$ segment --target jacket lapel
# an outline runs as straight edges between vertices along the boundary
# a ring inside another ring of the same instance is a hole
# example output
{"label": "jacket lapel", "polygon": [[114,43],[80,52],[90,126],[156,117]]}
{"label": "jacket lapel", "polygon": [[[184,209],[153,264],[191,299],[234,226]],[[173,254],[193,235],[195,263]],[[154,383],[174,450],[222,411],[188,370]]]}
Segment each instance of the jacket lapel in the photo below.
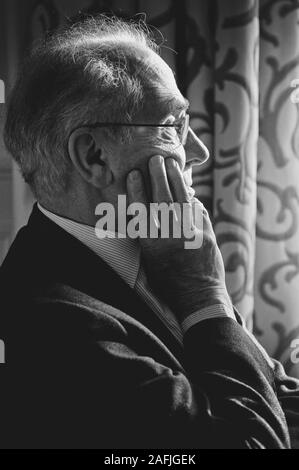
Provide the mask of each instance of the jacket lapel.
{"label": "jacket lapel", "polygon": [[183,361],[183,347],[158,317],[136,293],[100,258],[96,254],[43,215],[35,205],[27,227],[27,238],[32,244],[30,251],[34,253],[35,273],[44,273],[41,280],[38,276],[34,284],[43,288],[49,285],[60,283],[67,285],[120,310],[131,316],[145,326],[157,336],[179,360]]}

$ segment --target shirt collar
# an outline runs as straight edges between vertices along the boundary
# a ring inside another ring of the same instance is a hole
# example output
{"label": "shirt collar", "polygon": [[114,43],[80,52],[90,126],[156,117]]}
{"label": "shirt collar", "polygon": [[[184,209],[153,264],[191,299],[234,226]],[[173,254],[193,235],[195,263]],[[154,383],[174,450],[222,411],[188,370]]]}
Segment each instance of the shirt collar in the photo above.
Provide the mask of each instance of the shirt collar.
{"label": "shirt collar", "polygon": [[140,265],[140,249],[137,242],[129,238],[118,238],[116,234],[110,233],[109,236],[114,238],[104,237],[106,238],[98,238],[95,232],[95,228],[91,226],[79,223],[53,213],[38,204],[39,210],[47,217],[94,252],[94,253],[105,261],[131,288],[135,287]]}

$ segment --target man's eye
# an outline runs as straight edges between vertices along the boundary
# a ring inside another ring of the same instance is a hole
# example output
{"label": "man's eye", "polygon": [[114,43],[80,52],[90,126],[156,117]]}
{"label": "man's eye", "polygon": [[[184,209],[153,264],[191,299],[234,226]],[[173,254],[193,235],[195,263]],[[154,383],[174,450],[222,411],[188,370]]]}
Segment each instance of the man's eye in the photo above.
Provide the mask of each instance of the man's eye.
{"label": "man's eye", "polygon": [[177,131],[177,132],[181,133],[183,129],[184,125],[184,121],[183,120],[179,120],[181,121],[175,123],[175,127]]}
{"label": "man's eye", "polygon": [[177,120],[175,123],[175,127],[178,128],[182,128],[183,122],[183,120]]}

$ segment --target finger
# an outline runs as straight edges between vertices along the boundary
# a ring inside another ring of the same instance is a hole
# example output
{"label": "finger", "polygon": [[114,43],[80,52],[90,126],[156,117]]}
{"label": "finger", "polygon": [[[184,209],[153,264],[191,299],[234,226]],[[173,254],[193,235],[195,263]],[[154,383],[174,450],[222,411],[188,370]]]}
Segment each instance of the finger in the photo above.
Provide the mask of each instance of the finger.
{"label": "finger", "polygon": [[[217,244],[216,237],[213,227],[213,225],[208,212],[206,208],[204,206],[198,199],[194,199],[193,204],[193,210],[196,211],[197,209],[197,214],[194,213],[195,226],[200,229],[200,224],[205,236],[211,239]],[[198,216],[196,219],[196,215]]]}
{"label": "finger", "polygon": [[168,181],[165,166],[165,162],[163,157],[159,156],[155,156],[150,159],[149,166],[149,171],[151,180],[152,192],[152,196],[153,202],[158,203],[164,202],[169,203],[173,202],[173,200]]}
{"label": "finger", "polygon": [[128,194],[129,204],[136,203],[136,202],[140,203],[147,204],[147,200],[145,187],[142,174],[139,170],[133,170],[128,174],[127,181],[127,192]]}
{"label": "finger", "polygon": [[166,169],[167,175],[173,198],[175,202],[184,203],[189,202],[190,199],[188,193],[187,187],[184,180],[183,174],[177,162],[174,158],[167,158],[165,162]]}

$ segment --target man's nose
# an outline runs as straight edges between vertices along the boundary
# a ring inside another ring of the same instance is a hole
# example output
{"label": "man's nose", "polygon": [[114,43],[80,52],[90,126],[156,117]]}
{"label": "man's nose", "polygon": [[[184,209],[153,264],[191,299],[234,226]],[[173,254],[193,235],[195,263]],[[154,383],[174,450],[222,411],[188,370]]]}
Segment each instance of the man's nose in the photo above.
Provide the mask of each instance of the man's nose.
{"label": "man's nose", "polygon": [[207,161],[209,157],[209,152],[207,148],[203,143],[196,135],[190,126],[189,128],[187,139],[185,146],[186,158],[186,163],[190,166],[198,164],[198,165],[203,163]]}

